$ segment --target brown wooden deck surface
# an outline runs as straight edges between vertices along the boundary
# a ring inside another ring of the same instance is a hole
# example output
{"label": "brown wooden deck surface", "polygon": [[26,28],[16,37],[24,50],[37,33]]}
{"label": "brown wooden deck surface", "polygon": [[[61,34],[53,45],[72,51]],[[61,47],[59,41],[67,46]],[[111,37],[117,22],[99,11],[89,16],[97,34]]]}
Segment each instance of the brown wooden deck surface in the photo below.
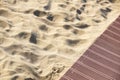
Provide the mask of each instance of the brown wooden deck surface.
{"label": "brown wooden deck surface", "polygon": [[60,80],[120,80],[120,15],[109,27],[93,44],[83,55],[83,56],[79,58],[76,62],[66,73]]}

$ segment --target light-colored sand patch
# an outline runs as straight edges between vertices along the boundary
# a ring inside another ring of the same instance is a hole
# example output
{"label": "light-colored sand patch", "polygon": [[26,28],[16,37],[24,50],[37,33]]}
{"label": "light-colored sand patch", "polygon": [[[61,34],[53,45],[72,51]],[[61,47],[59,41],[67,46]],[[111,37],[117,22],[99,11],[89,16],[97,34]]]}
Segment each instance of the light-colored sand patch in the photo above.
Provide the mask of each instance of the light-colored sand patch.
{"label": "light-colored sand patch", "polygon": [[120,1],[118,0],[0,0],[0,80],[59,80],[59,79],[73,64],[88,48],[96,39],[98,37],[104,32],[107,28],[120,14]]}

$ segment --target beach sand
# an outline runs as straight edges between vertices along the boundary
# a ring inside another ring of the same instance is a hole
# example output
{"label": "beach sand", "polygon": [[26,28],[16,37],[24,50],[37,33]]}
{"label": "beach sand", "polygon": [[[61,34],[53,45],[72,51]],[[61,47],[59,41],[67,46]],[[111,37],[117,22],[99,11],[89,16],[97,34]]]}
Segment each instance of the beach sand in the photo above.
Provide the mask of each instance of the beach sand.
{"label": "beach sand", "polygon": [[0,0],[0,80],[59,80],[65,73],[74,63],[88,48],[107,28],[119,15],[120,13],[120,0]]}

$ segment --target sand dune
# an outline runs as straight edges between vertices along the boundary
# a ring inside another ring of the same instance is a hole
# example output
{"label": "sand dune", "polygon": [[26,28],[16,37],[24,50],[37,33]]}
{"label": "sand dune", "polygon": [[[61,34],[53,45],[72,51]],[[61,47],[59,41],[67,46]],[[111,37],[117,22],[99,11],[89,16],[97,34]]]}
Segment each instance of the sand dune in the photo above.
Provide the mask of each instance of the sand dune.
{"label": "sand dune", "polygon": [[112,22],[119,16],[120,12],[120,0],[0,0],[0,80],[58,80],[86,50],[93,43],[97,37],[99,37]]}

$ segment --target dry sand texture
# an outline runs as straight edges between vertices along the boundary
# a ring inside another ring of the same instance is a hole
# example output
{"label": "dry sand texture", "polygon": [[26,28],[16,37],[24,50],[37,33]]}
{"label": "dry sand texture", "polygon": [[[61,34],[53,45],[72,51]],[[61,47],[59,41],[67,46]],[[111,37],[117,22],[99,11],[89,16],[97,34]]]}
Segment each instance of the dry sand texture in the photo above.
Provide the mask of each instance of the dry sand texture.
{"label": "dry sand texture", "polygon": [[95,40],[108,26],[108,25],[116,19],[120,13],[120,0],[0,0],[0,80],[58,80],[85,51]]}

